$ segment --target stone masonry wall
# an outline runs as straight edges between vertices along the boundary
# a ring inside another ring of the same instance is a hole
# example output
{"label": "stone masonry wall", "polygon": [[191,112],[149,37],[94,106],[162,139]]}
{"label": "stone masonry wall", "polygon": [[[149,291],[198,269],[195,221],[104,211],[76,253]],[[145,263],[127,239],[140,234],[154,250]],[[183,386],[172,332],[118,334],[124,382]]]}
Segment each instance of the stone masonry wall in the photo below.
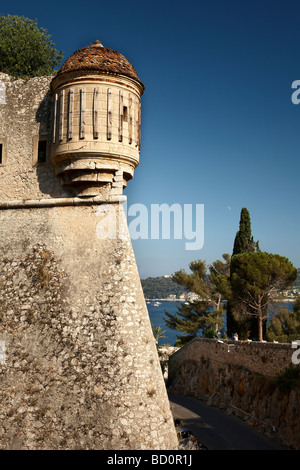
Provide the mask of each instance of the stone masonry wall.
{"label": "stone masonry wall", "polygon": [[37,159],[39,138],[46,139],[49,145],[51,119],[51,95],[49,87],[52,76],[40,77],[25,80],[21,79],[16,79],[0,72],[1,91],[0,110],[0,142],[3,146],[2,157],[2,164],[0,164],[0,201],[8,201],[14,199],[23,199],[54,198],[70,196],[61,186],[59,177],[55,176],[54,168],[50,161],[50,146],[47,147],[47,162],[38,164]]}
{"label": "stone masonry wall", "polygon": [[216,369],[225,364],[241,365],[255,373],[271,377],[281,372],[288,367],[292,365],[292,356],[293,350],[289,344],[251,342],[226,342],[222,343],[212,339],[198,338],[189,343],[187,347],[181,348],[172,359],[181,361],[193,360],[209,359]]}
{"label": "stone masonry wall", "polygon": [[[83,147],[88,148],[91,154],[102,154],[114,156],[124,156],[138,163],[139,159],[139,113],[140,99],[138,91],[133,86],[129,88],[127,79],[118,77],[113,81],[111,76],[106,82],[104,77],[91,76],[81,79],[79,83],[75,81],[63,86],[59,92],[63,94],[64,106],[62,133],[61,139],[58,139],[59,128],[56,132],[57,136],[53,151],[58,154],[77,154]],[[80,93],[84,89],[85,105],[84,118],[84,141],[80,136],[80,114],[81,110],[80,99]],[[68,103],[70,90],[72,90],[73,98],[72,125],[72,139],[68,139],[68,114],[69,108]],[[97,103],[98,115],[97,136],[95,139],[95,131],[93,111],[95,96],[95,90],[97,90]],[[111,106],[110,105],[111,119],[110,138],[107,134],[108,108],[108,91],[110,92]],[[122,121],[122,132],[120,128],[120,111],[123,117],[123,105],[128,113]],[[129,127],[131,132],[129,137]]]}
{"label": "stone masonry wall", "polygon": [[0,210],[0,341],[5,347],[5,359],[0,364],[0,449],[101,449],[110,450],[177,449],[177,439],[150,323],[142,291],[124,214],[120,215],[125,234],[124,238],[104,238],[106,227],[112,227],[110,216],[119,215],[119,204],[102,204],[74,207],[60,207]]}
{"label": "stone masonry wall", "polygon": [[274,377],[293,366],[292,359],[293,350],[290,345],[271,343],[246,343],[240,342],[220,343],[215,340],[202,338],[194,340],[179,350],[170,357],[168,387],[169,392],[207,400],[208,404],[221,408],[240,417],[267,434],[280,439],[283,444],[291,448],[300,449],[300,391],[299,386],[283,389],[275,385]]}

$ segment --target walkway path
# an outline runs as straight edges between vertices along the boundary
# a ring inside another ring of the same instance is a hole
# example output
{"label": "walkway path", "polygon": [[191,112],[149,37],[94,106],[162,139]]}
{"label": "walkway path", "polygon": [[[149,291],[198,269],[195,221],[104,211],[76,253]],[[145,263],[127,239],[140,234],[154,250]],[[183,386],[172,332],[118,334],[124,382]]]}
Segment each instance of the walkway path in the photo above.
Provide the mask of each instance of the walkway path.
{"label": "walkway path", "polygon": [[240,419],[234,416],[227,414],[221,410],[207,405],[200,401],[194,398],[175,395],[169,395],[172,410],[174,417],[182,420],[184,425],[189,428],[196,438],[210,450],[283,450],[285,449],[260,433]]}

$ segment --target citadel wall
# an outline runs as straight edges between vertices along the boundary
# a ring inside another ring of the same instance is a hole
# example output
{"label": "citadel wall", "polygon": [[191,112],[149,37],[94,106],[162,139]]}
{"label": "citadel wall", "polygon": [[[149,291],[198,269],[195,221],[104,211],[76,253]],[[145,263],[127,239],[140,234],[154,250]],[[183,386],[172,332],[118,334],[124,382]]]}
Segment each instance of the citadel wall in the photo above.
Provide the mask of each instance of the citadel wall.
{"label": "citadel wall", "polygon": [[[142,290],[122,204],[126,199],[121,192],[138,162],[132,163],[131,174],[126,174],[126,155],[122,160],[122,147],[114,156],[113,176],[107,182],[103,165],[109,162],[110,155],[93,154],[94,163],[88,161],[90,154],[89,139],[80,141],[84,151],[78,152],[74,161],[67,155],[68,172],[75,169],[74,185],[64,185],[53,164],[57,152],[51,152],[53,96],[50,86],[53,76],[21,80],[0,74],[5,93],[0,104],[0,347],[0,449],[34,449],[162,450],[179,448],[155,343]],[[106,190],[92,197],[89,193],[79,198],[77,189],[83,181],[86,189],[95,178],[99,189],[105,184]],[[80,159],[87,167],[80,173]],[[135,156],[138,150],[135,142]]]}
{"label": "citadel wall", "polygon": [[[51,96],[49,86],[53,77],[41,77],[25,80],[17,79],[1,73],[0,79],[5,86],[3,94],[3,101],[0,105],[0,142],[3,146],[2,159],[0,166],[0,197],[1,201],[33,199],[57,197],[64,197],[70,195],[61,187],[60,178],[55,176],[54,168],[50,161],[50,149],[49,145],[50,125]],[[46,161],[38,164],[38,140],[46,141]]]}
{"label": "citadel wall", "polygon": [[[0,448],[5,449],[174,449],[177,442],[156,349],[129,237],[111,240],[101,239],[106,217],[112,218],[115,211],[119,220],[119,204],[109,204],[109,215],[106,205],[2,210],[0,216],[1,258],[1,300],[0,339],[6,346],[6,362],[0,366],[1,374],[0,401]],[[126,221],[121,219],[126,233]]]}

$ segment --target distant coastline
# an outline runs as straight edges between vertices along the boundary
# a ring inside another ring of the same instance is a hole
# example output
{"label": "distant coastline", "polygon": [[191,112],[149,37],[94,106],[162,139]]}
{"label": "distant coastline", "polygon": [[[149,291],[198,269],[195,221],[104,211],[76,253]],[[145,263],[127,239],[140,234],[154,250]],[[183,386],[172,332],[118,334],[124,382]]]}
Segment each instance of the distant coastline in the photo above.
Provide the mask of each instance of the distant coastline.
{"label": "distant coastline", "polygon": [[[153,302],[179,302],[183,303],[197,299],[196,295],[187,291],[173,281],[172,277],[168,275],[160,276],[161,277],[142,279],[141,282],[143,291],[146,301]],[[277,301],[276,303],[283,303],[294,302],[300,293],[300,269],[298,269],[298,278],[291,290],[285,292],[286,297]]]}

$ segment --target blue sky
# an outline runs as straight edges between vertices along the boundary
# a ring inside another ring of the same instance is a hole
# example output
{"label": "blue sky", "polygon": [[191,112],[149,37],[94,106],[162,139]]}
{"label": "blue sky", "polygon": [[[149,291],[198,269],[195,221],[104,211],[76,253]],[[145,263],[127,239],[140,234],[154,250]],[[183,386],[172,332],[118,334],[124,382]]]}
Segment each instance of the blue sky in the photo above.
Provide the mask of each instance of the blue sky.
{"label": "blue sky", "polygon": [[299,203],[300,143],[300,106],[292,103],[292,81],[300,79],[300,3],[290,0],[218,0],[178,1],[164,0],[148,2],[132,1],[96,2],[92,0],[87,3],[72,1],[43,3],[34,1],[21,2],[12,0],[8,6],[0,8],[1,13],[37,18],[39,26],[47,29],[59,50],[64,50],[64,61],[77,49],[90,44],[97,38],[105,46],[122,52],[133,64],[146,87],[142,100],[142,144],[139,167],[125,192],[128,198],[128,206],[137,203],[144,204],[150,209],[151,204],[205,204],[204,245],[201,250],[189,251],[185,249],[185,240],[134,240],[133,245],[141,278],[169,274],[181,268],[187,269],[191,261],[200,258],[210,263],[221,257],[223,253],[231,253],[242,207],[247,207],[250,213],[254,238],[259,241],[262,250],[286,256],[296,267],[300,267],[299,235],[300,231]]}

